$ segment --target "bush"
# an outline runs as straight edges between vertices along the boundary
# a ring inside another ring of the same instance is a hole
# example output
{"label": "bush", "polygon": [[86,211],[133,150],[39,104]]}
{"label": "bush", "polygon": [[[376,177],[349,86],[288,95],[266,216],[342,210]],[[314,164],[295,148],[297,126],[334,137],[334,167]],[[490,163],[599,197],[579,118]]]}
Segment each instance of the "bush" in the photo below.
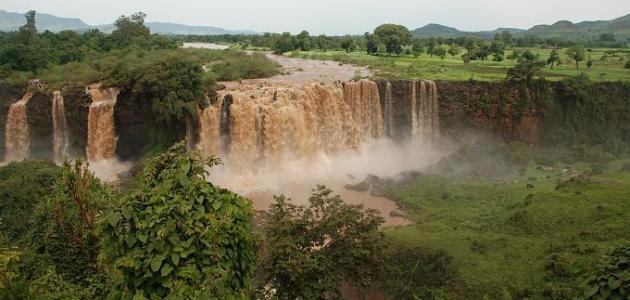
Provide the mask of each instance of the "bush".
{"label": "bush", "polygon": [[242,295],[249,285],[250,276],[255,258],[255,245],[252,233],[253,213],[250,201],[227,190],[216,187],[205,180],[205,168],[218,164],[218,159],[204,156],[197,152],[187,153],[184,143],[178,143],[167,151],[148,160],[139,179],[137,186],[123,199],[121,204],[103,218],[100,228],[109,262],[123,275],[110,296],[139,299],[149,298],[205,297],[209,298]]}
{"label": "bush", "polygon": [[273,296],[282,299],[313,299],[340,298],[340,286],[344,283],[357,286],[365,286],[375,279],[377,270],[382,258],[383,242],[383,233],[379,231],[379,226],[385,221],[373,210],[365,210],[360,206],[345,204],[339,196],[333,196],[332,191],[322,186],[317,186],[309,200],[310,205],[306,207],[293,205],[283,196],[276,196],[270,212],[268,226],[265,231],[268,252],[262,264],[265,279],[261,286],[263,293],[274,289]]}
{"label": "bush", "polygon": [[271,60],[261,53],[253,53],[250,55],[240,52],[229,52],[224,59],[212,65],[212,72],[216,73],[217,79],[224,81],[230,81],[255,78],[264,78],[273,76],[279,73],[279,67],[277,63]]}
{"label": "bush", "polygon": [[583,292],[582,299],[626,299],[630,297],[630,246],[626,245],[617,248],[608,256],[603,259],[598,270],[590,274],[583,285]]}
{"label": "bush", "polygon": [[454,280],[456,273],[453,264],[452,257],[442,250],[428,250],[420,248],[393,248],[386,255],[387,258],[384,263],[384,270],[380,277],[379,281],[382,287],[389,292],[391,299],[432,299],[431,296],[435,291],[445,287]]}
{"label": "bush", "polygon": [[60,176],[60,168],[56,166],[51,162],[43,161],[24,161],[22,162],[14,162],[6,166],[0,168],[0,219],[2,220],[0,224],[0,230],[11,243],[22,244],[24,238],[28,236],[26,233],[32,226],[33,221],[32,216],[34,208],[48,196],[52,191],[53,182]]}

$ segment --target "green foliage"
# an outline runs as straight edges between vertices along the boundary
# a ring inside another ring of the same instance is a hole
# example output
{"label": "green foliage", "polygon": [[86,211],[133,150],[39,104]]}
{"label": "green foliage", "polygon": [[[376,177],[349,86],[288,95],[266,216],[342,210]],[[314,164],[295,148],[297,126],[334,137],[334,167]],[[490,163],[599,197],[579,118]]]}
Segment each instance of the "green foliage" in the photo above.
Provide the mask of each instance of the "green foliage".
{"label": "green foliage", "polygon": [[391,250],[386,253],[386,257],[384,270],[379,279],[379,285],[389,292],[389,296],[393,299],[430,299],[434,290],[446,287],[451,281],[455,279],[456,274],[451,257],[442,250],[436,251],[430,251],[420,248],[411,248],[402,246],[398,249],[396,244]]}
{"label": "green foliage", "polygon": [[275,290],[272,294],[281,299],[327,299],[340,297],[339,287],[343,283],[362,286],[369,284],[375,277],[382,257],[383,245],[383,235],[378,228],[384,221],[374,210],[364,210],[359,206],[345,204],[339,196],[333,196],[332,191],[319,185],[310,198],[308,207],[298,206],[289,203],[290,199],[283,196],[275,197],[276,202],[272,205],[266,230],[267,253],[262,266],[265,278],[262,288]]}
{"label": "green foliage", "polygon": [[378,51],[378,42],[376,36],[367,32],[364,34],[366,41],[366,50],[368,54],[376,54]]}
{"label": "green foliage", "polygon": [[[80,160],[71,165],[67,163],[63,166],[61,174],[54,184],[52,194],[33,211],[33,224],[31,234],[31,239],[28,245],[29,249],[33,250],[35,255],[44,255],[48,258],[58,273],[71,283],[85,285],[100,271],[96,261],[100,252],[99,241],[94,231],[97,213],[113,201],[113,196],[107,187],[101,184],[99,179],[94,176]],[[34,265],[25,267],[35,269]],[[27,274],[32,277],[37,274]]]}
{"label": "green foliage", "polygon": [[630,246],[619,246],[608,256],[603,259],[598,270],[594,272],[588,277],[583,285],[584,292],[581,299],[627,299],[630,295]]}
{"label": "green foliage", "polygon": [[539,60],[539,56],[534,54],[528,50],[526,50],[517,59],[518,63],[515,67],[508,69],[507,74],[507,79],[513,81],[531,81],[535,73],[539,71],[545,64],[545,61]]}
{"label": "green foliage", "polygon": [[243,79],[271,77],[279,73],[279,67],[277,63],[267,58],[264,54],[258,53],[254,53],[250,55],[241,52],[231,51],[226,53],[225,58],[212,65],[211,70],[217,76],[217,80],[226,81],[235,81]]}
{"label": "green foliage", "polygon": [[568,49],[566,55],[574,61],[575,61],[576,67],[576,69],[579,69],[579,62],[583,61],[586,57],[586,55],[584,47],[580,46],[576,46]]}
{"label": "green foliage", "polygon": [[346,53],[350,53],[354,51],[356,47],[354,40],[351,36],[347,35],[341,39],[340,47],[346,51]]}
{"label": "green foliage", "polygon": [[411,42],[412,35],[407,28],[401,25],[391,24],[384,24],[377,27],[374,31],[374,33],[385,46],[387,54],[391,54],[394,53],[398,54],[402,54],[402,46],[407,45]]}
{"label": "green foliage", "polygon": [[284,32],[273,40],[272,48],[274,53],[276,54],[280,54],[291,51],[295,49],[295,43],[294,39],[289,32]]}
{"label": "green foliage", "polygon": [[0,230],[8,241],[21,244],[28,235],[27,232],[33,226],[32,221],[33,209],[51,193],[53,184],[60,175],[60,169],[51,162],[41,161],[25,161],[23,162],[14,162],[6,166],[0,168]]}
{"label": "green foliage", "polygon": [[140,176],[138,184],[122,202],[102,219],[100,231],[103,236],[109,259],[122,276],[111,296],[116,298],[153,299],[185,297],[209,296],[226,298],[232,295],[240,295],[248,288],[250,275],[255,258],[252,230],[253,214],[251,204],[248,200],[226,190],[214,186],[205,180],[205,168],[218,164],[218,160],[195,152],[187,153],[183,143],[179,143],[166,152],[148,160]]}
{"label": "green foliage", "polygon": [[548,57],[547,64],[551,67],[549,68],[553,69],[554,65],[560,62],[560,56],[558,51],[555,47],[550,54],[549,59]]}
{"label": "green foliage", "polygon": [[129,16],[120,16],[114,23],[115,30],[112,33],[112,40],[121,48],[127,47],[134,44],[139,45],[145,44],[149,41],[150,32],[149,28],[144,25],[144,19],[146,14],[139,12]]}

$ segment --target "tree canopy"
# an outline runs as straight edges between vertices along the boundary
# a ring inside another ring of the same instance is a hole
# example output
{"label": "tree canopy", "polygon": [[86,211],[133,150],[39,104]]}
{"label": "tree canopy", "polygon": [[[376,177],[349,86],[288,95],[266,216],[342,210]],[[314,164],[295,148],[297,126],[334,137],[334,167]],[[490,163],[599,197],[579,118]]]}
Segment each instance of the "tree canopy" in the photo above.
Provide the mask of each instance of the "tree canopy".
{"label": "tree canopy", "polygon": [[402,25],[390,24],[384,24],[377,27],[374,31],[374,33],[385,46],[387,54],[391,54],[394,53],[398,54],[402,54],[402,46],[409,44],[411,41],[412,36],[408,29]]}
{"label": "tree canopy", "polygon": [[373,210],[365,210],[360,206],[345,204],[339,196],[333,196],[332,191],[322,186],[317,186],[309,200],[309,206],[305,207],[291,204],[289,199],[284,196],[277,196],[270,210],[268,225],[265,232],[267,244],[265,248],[268,252],[262,266],[265,273],[264,287],[275,289],[274,295],[281,299],[321,299],[338,298],[341,283],[367,284],[376,277],[383,250],[383,233],[379,231],[379,226],[385,221]]}

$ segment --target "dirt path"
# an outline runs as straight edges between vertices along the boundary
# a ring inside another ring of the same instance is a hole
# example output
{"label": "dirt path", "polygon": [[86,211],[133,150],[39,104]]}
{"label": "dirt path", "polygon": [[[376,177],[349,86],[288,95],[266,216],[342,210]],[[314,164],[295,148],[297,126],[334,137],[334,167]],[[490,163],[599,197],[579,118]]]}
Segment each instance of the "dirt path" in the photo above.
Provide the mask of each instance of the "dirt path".
{"label": "dirt path", "polygon": [[239,82],[220,82],[230,89],[235,89],[242,85],[259,85],[263,84],[274,85],[300,86],[309,83],[332,83],[338,81],[349,81],[357,77],[368,77],[373,74],[367,67],[361,67],[349,64],[341,64],[335,61],[317,60],[311,59],[295,58],[279,55],[266,52],[265,54],[268,58],[277,62],[281,67],[282,74],[269,78],[243,80]]}

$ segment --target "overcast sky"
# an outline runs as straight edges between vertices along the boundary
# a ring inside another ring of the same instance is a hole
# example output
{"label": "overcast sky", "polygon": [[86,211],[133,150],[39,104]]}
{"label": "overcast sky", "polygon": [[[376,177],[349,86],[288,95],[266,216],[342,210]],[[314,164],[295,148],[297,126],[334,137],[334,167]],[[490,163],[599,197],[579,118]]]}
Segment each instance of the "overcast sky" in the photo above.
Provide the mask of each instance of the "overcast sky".
{"label": "overcast sky", "polygon": [[594,1],[572,0],[306,0],[228,0],[224,1],[202,0],[0,0],[0,9],[17,12],[22,12],[32,9],[45,13],[66,17],[77,17],[92,25],[110,23],[118,16],[140,11],[148,14],[148,21],[172,22],[193,25],[204,25],[221,27],[229,29],[248,29],[263,32],[280,32],[285,31],[298,32],[305,29],[314,34],[324,33],[329,34],[361,33],[372,30],[376,26],[383,23],[398,23],[413,29],[431,23],[438,23],[458,28],[462,30],[490,30],[500,27],[528,28],[537,24],[548,24],[563,19],[576,22],[586,20],[610,19],[630,14],[630,0],[602,0]]}

